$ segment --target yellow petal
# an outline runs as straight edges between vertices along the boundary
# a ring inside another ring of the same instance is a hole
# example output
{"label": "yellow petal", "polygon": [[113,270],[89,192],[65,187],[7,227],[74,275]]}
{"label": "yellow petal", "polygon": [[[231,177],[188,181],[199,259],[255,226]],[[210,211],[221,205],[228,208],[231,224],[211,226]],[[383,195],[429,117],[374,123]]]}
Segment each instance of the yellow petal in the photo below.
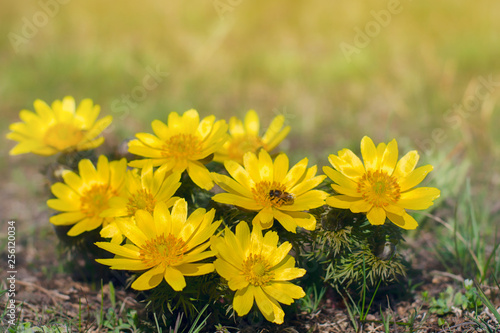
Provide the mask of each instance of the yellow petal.
{"label": "yellow petal", "polygon": [[300,211],[307,210],[323,206],[328,195],[326,192],[317,190],[311,190],[306,193],[299,196],[295,198],[293,205],[285,205],[280,208],[280,210],[285,211]]}
{"label": "yellow petal", "polygon": [[241,221],[236,227],[236,231],[235,229],[237,239],[238,239],[240,245],[240,249],[245,250],[250,247],[249,241],[250,243],[250,235],[251,235],[249,226],[247,222]]}
{"label": "yellow petal", "polygon": [[[135,220],[137,228],[142,231],[144,235],[147,239],[151,239],[156,238],[157,234],[155,228],[155,223],[152,215],[148,212],[144,210],[138,209],[135,214]],[[124,222],[117,224],[121,230],[123,224],[131,224],[131,222]]]}
{"label": "yellow petal", "polygon": [[147,238],[143,232],[133,223],[130,220],[126,219],[117,219],[115,220],[121,232],[133,243],[138,247],[142,247],[147,240]]}
{"label": "yellow petal", "polygon": [[163,267],[157,266],[140,275],[132,284],[131,287],[136,290],[148,290],[153,288],[159,285],[163,279],[163,275],[164,271]]}
{"label": "yellow petal", "polygon": [[[272,141],[274,141],[279,134],[283,126],[285,121],[285,117],[282,115],[277,115],[271,122],[268,128],[262,138],[263,141],[269,145]],[[273,148],[268,148],[271,150],[275,147],[271,147]]]}
{"label": "yellow petal", "polygon": [[296,233],[297,223],[293,217],[274,208],[273,212],[275,217],[285,229],[293,233]]}
{"label": "yellow petal", "polygon": [[293,303],[294,299],[288,295],[288,293],[284,290],[275,287],[277,283],[274,283],[270,285],[264,285],[262,288],[263,290],[269,297],[274,299],[281,303],[289,305]]}
{"label": "yellow petal", "polygon": [[274,181],[281,183],[283,182],[285,177],[288,172],[289,166],[289,160],[286,154],[279,154],[276,158],[274,164],[274,168],[273,172],[274,176]]}
{"label": "yellow petal", "polygon": [[75,223],[85,218],[85,215],[79,211],[75,212],[71,212],[58,214],[50,217],[50,223],[57,225],[70,225]]}
{"label": "yellow petal", "polygon": [[387,216],[391,222],[392,222],[402,228],[407,230],[411,230],[415,229],[418,225],[417,221],[415,219],[405,212],[402,216],[387,212]]}
{"label": "yellow petal", "polygon": [[406,177],[409,173],[413,171],[418,162],[419,158],[419,153],[415,150],[409,152],[401,158],[397,164],[393,174],[393,176],[399,179]]}
{"label": "yellow petal", "polygon": [[92,217],[94,218],[90,218],[82,220],[76,223],[67,233],[68,236],[75,236],[79,235],[84,232],[93,230],[97,228],[102,225],[103,220],[104,219],[96,217]]}
{"label": "yellow petal", "polygon": [[[263,288],[265,292],[278,301],[285,304],[289,304],[293,303],[294,299],[299,299],[305,296],[304,290],[300,287],[289,282],[275,282],[271,285]],[[285,297],[288,302],[289,303],[285,302]],[[279,291],[279,294],[275,293]]]}
{"label": "yellow petal", "polygon": [[177,269],[169,266],[168,265],[165,269],[164,277],[167,282],[173,289],[177,291],[181,291],[186,285],[186,282],[184,277],[181,272]]}
{"label": "yellow petal", "polygon": [[232,205],[255,211],[262,209],[262,205],[258,204],[252,199],[246,198],[242,196],[230,193],[220,193],[213,196],[212,199],[213,200],[220,203]]}
{"label": "yellow petal", "polygon": [[268,207],[267,207],[263,209],[254,217],[254,218],[252,222],[253,226],[258,225],[263,229],[267,229],[271,227],[272,227],[274,220],[273,210]]}
{"label": "yellow petal", "polygon": [[210,263],[198,263],[190,264],[192,263],[187,263],[176,267],[181,273],[182,275],[187,276],[196,276],[205,275],[213,272],[215,268],[214,269],[214,264]]}
{"label": "yellow petal", "polygon": [[278,116],[274,118],[265,134],[262,138],[263,142],[267,144],[267,151],[271,151],[282,142],[289,133],[291,129],[290,126],[286,126],[281,131],[284,121],[284,116]]}
{"label": "yellow petal", "polygon": [[398,206],[408,209],[421,210],[426,209],[432,205],[433,205],[433,200],[440,196],[440,192],[437,188],[429,187],[419,187],[406,192],[402,193],[400,198],[397,203]]}
{"label": "yellow petal", "polygon": [[34,103],[34,107],[36,112],[40,117],[44,123],[51,123],[52,120],[54,120],[54,113],[48,104],[43,101],[39,99],[36,99]]}
{"label": "yellow petal", "polygon": [[373,204],[367,201],[363,200],[359,200],[351,204],[350,209],[353,213],[365,213],[369,211],[373,206]]}
{"label": "yellow petal", "polygon": [[146,265],[146,264],[139,260],[134,259],[114,258],[112,259],[96,259],[97,262],[106,265],[111,266],[110,269],[123,270],[139,271],[144,270],[150,268],[150,266]]}
{"label": "yellow petal", "polygon": [[233,309],[237,312],[238,316],[243,316],[248,314],[254,303],[254,287],[249,284],[246,288],[242,289],[236,291],[233,301]]}
{"label": "yellow petal", "polygon": [[178,224],[183,225],[187,219],[187,202],[183,199],[179,199],[173,206],[171,215],[173,222],[173,224]]}
{"label": "yellow petal", "polygon": [[182,119],[177,112],[170,112],[168,116],[168,129],[170,133],[171,131],[171,135],[174,135],[180,132],[183,128],[182,123]]}
{"label": "yellow petal", "polygon": [[351,190],[356,190],[357,188],[357,183],[355,182],[351,179],[345,176],[341,173],[338,171],[330,167],[326,166],[324,167],[323,168],[323,172],[333,181],[340,186]]}
{"label": "yellow petal", "polygon": [[361,141],[361,152],[363,159],[364,164],[367,171],[375,170],[377,167],[377,162],[378,158],[377,154],[377,150],[371,138],[364,136]]}
{"label": "yellow petal", "polygon": [[254,291],[255,295],[255,300],[259,309],[263,315],[267,320],[278,324],[282,324],[284,320],[284,313],[279,304],[273,299],[266,295],[260,287],[256,287]]}
{"label": "yellow petal", "polygon": [[259,165],[258,165],[260,173],[260,179],[264,181],[267,181],[272,182],[274,179],[273,173],[274,167],[273,162],[268,152],[263,149],[259,151]]}
{"label": "yellow petal", "polygon": [[299,196],[311,190],[320,184],[326,177],[327,176],[323,175],[312,178],[307,179],[307,174],[305,178],[305,179],[297,184],[293,187],[288,190],[288,192],[295,194],[297,196]]}
{"label": "yellow petal", "polygon": [[93,106],[93,101],[89,98],[82,100],[76,110],[75,114],[75,118],[79,119],[84,128],[87,129],[91,128],[95,122],[98,116],[100,111],[99,105]]}
{"label": "yellow petal", "polygon": [[429,172],[433,170],[433,166],[431,165],[425,165],[414,170],[408,174],[403,178],[400,179],[399,183],[401,192],[404,192],[416,186],[422,182]]}
{"label": "yellow petal", "polygon": [[357,202],[362,200],[361,197],[352,197],[344,195],[334,195],[336,196],[331,196],[325,199],[326,203],[327,204],[332,207],[344,209],[349,209],[353,203]]}
{"label": "yellow petal", "polygon": [[101,237],[106,238],[112,238],[119,234],[121,235],[121,232],[115,222],[112,222],[102,229],[100,232]]}
{"label": "yellow petal", "polygon": [[250,177],[255,183],[257,183],[261,181],[261,179],[259,167],[259,162],[256,155],[255,154],[251,152],[247,152],[243,157],[244,162],[244,166]]}
{"label": "yellow petal", "polygon": [[233,286],[230,286],[231,290],[235,290],[245,288],[248,283],[244,277],[241,273],[241,271],[224,259],[215,259],[214,266],[218,274],[231,283],[232,280],[237,280],[235,285],[233,281]]}
{"label": "yellow petal", "polygon": [[79,162],[79,170],[80,176],[83,182],[88,185],[98,181],[99,177],[98,178],[97,172],[94,166],[90,160],[88,159],[84,159]]}
{"label": "yellow petal", "polygon": [[229,160],[224,163],[224,165],[229,174],[240,184],[246,188],[249,189],[255,186],[250,175],[245,168],[239,164],[233,161]]}
{"label": "yellow petal", "polygon": [[[264,236],[263,241],[261,255],[266,258],[268,258],[276,251],[279,238],[277,232],[273,231],[268,231]],[[285,246],[289,246],[288,244]]]}
{"label": "yellow petal", "polygon": [[299,181],[300,181],[307,169],[308,159],[304,158],[295,165],[289,170],[282,183],[287,188],[292,188]]}
{"label": "yellow petal", "polygon": [[299,268],[294,267],[290,268],[281,268],[274,270],[274,280],[277,281],[286,281],[301,277],[306,274],[306,270]]}
{"label": "yellow petal", "polygon": [[167,125],[161,121],[159,120],[153,120],[151,124],[154,134],[159,138],[164,141],[167,141],[170,137],[169,129]]}
{"label": "yellow petal", "polygon": [[197,161],[189,161],[188,164],[187,170],[190,177],[196,185],[206,190],[209,190],[213,188],[214,184],[208,170],[204,165]]}
{"label": "yellow petal", "polygon": [[350,177],[351,174],[357,174],[361,175],[365,173],[365,169],[362,162],[361,161],[358,156],[355,155],[351,150],[347,149],[344,149],[338,152],[338,156],[345,161],[348,165],[348,167],[344,168],[341,170],[339,170],[347,176]]}
{"label": "yellow petal", "polygon": [[288,212],[287,210],[286,214],[292,217],[298,226],[307,230],[314,230],[316,226],[316,218],[311,214],[304,212]]}
{"label": "yellow petal", "polygon": [[253,135],[258,136],[259,136],[260,125],[259,118],[257,114],[254,110],[249,110],[246,115],[245,117],[244,124],[246,132]]}
{"label": "yellow petal", "polygon": [[[224,241],[226,242],[219,242],[218,244],[214,244],[216,249],[218,253],[218,257],[222,258],[226,262],[232,265],[237,271],[241,270],[241,266],[243,261],[243,251],[236,240],[231,241],[230,238],[234,238],[234,234],[226,231],[226,235]],[[233,246],[229,246],[230,243]]]}
{"label": "yellow petal", "polygon": [[230,118],[229,125],[229,132],[233,138],[236,137],[240,137],[245,135],[245,130],[243,126],[243,124],[241,120],[234,116]]}
{"label": "yellow petal", "polygon": [[100,155],[97,164],[97,173],[98,181],[104,184],[109,183],[110,172],[108,160],[105,155]]}
{"label": "yellow petal", "polygon": [[201,136],[202,140],[206,140],[207,138],[214,128],[214,126],[215,116],[211,115],[213,116],[209,116],[202,119],[198,127],[197,133]]}
{"label": "yellow petal", "polygon": [[394,139],[388,143],[381,161],[380,168],[381,171],[385,171],[387,174],[392,175],[396,166],[398,159],[398,150],[397,141]]}
{"label": "yellow petal", "polygon": [[360,196],[360,194],[357,189],[355,189],[344,187],[334,184],[331,185],[331,186],[333,190],[337,193],[342,194],[353,197]]}
{"label": "yellow petal", "polygon": [[381,225],[385,223],[386,217],[386,213],[384,209],[379,207],[374,207],[367,213],[367,217],[369,221],[372,225]]}
{"label": "yellow petal", "polygon": [[155,205],[153,215],[154,224],[155,226],[155,230],[157,234],[163,234],[168,235],[170,232],[171,221],[169,212],[166,204],[162,202],[160,202]]}
{"label": "yellow petal", "polygon": [[71,171],[65,171],[67,172],[63,172],[62,178],[63,177],[65,183],[69,186],[75,191],[81,195],[83,194],[86,185],[85,184],[79,176],[75,173]]}
{"label": "yellow petal", "polygon": [[196,133],[200,121],[199,119],[199,115],[197,111],[193,109],[186,111],[182,116],[182,124],[186,133],[192,134]]}
{"label": "yellow petal", "polygon": [[212,172],[211,175],[213,181],[225,191],[233,194],[242,196],[247,197],[253,197],[252,192],[248,188],[241,185],[241,184],[227,176],[219,174]]}
{"label": "yellow petal", "polygon": [[395,214],[401,216],[405,213],[405,209],[396,205],[390,204],[386,206],[384,206],[384,208],[386,211],[386,213],[390,213]]}
{"label": "yellow petal", "polygon": [[129,248],[120,245],[107,242],[96,242],[95,245],[107,251],[125,258],[137,259],[140,257],[140,253]]}
{"label": "yellow petal", "polygon": [[54,183],[56,184],[52,185],[51,190],[54,195],[60,199],[71,202],[79,202],[80,200],[80,195],[71,188],[65,184],[61,183]]}

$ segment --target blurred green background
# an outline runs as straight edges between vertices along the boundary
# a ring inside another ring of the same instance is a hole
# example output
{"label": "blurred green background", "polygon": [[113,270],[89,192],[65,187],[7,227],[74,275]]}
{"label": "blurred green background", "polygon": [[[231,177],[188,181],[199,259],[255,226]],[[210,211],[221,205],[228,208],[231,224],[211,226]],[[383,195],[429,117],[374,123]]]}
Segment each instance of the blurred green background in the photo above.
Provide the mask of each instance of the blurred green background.
{"label": "blurred green background", "polygon": [[[211,0],[199,2],[157,0],[108,2],[92,0],[43,0],[39,1],[3,1],[0,12],[0,83],[2,125],[0,129],[3,138],[8,131],[8,124],[17,120],[20,109],[33,109],[32,104],[37,97],[49,102],[71,94],[78,100],[89,97],[102,107],[101,115],[114,115],[114,129],[106,134],[109,146],[139,131],[150,132],[150,121],[156,118],[165,121],[170,110],[181,112],[195,107],[203,117],[211,114],[227,119],[234,115],[242,117],[248,109],[255,109],[261,116],[263,129],[275,115],[283,114],[292,130],[282,148],[291,154],[293,163],[307,155],[314,164],[327,165],[327,156],[347,146],[359,153],[359,142],[363,135],[370,135],[376,143],[397,138],[403,150],[420,149],[424,163],[435,164],[434,178],[447,175],[453,182],[451,170],[460,165],[471,165],[466,171],[476,184],[488,189],[492,202],[497,198],[500,176],[497,163],[500,155],[500,108],[498,98],[500,91],[500,2],[492,0],[395,1],[315,1]],[[0,166],[13,194],[28,165],[43,165],[37,156],[6,157],[14,142],[0,140],[0,147],[4,154]],[[157,82],[144,80],[151,71],[158,71]]]}

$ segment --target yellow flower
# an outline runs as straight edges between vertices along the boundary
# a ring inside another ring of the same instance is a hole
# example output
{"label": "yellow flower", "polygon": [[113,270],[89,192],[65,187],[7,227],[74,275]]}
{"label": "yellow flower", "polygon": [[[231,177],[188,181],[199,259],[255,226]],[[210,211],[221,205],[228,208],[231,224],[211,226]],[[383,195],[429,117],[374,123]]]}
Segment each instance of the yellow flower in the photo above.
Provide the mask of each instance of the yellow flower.
{"label": "yellow flower", "polygon": [[140,168],[144,167],[148,160],[152,160],[153,166],[165,165],[166,171],[182,172],[186,169],[193,182],[203,189],[210,190],[213,186],[209,171],[204,164],[204,159],[210,159],[212,154],[221,148],[227,138],[227,123],[223,120],[215,121],[215,116],[209,116],[200,121],[197,110],[190,110],[180,116],[175,112],[170,113],[168,119],[168,126],[159,120],[154,120],[151,125],[155,135],[147,133],[140,133],[136,134],[137,139],[133,140],[129,143],[129,152],[133,154],[146,157],[146,159],[129,162],[129,166]]}
{"label": "yellow flower", "polygon": [[225,231],[225,237],[213,237],[211,241],[213,250],[217,252],[217,258],[214,263],[217,273],[227,280],[229,288],[236,292],[233,302],[233,307],[239,316],[247,315],[255,302],[262,313],[267,320],[279,324],[283,323],[284,313],[279,303],[290,305],[296,299],[303,298],[305,294],[302,288],[287,281],[303,276],[307,271],[295,267],[295,259],[288,254],[292,247],[289,242],[285,242],[278,247],[278,236],[276,232],[270,230],[263,236],[260,227],[254,226],[251,234],[247,222],[240,222],[236,228],[236,234],[233,234],[227,227]]}
{"label": "yellow flower", "polygon": [[214,271],[214,263],[198,262],[215,255],[214,251],[206,250],[210,244],[209,240],[222,221],[213,222],[215,209],[206,213],[204,209],[200,208],[187,217],[188,208],[185,199],[180,199],[174,204],[171,214],[163,201],[155,206],[153,215],[144,210],[138,210],[135,215],[136,224],[132,223],[127,219],[120,219],[116,222],[123,233],[131,243],[122,246],[114,243],[102,242],[94,243],[99,247],[117,255],[112,259],[97,259],[96,261],[105,265],[109,265],[111,269],[138,271],[145,271],[132,283],[132,288],[138,290],[146,290],[151,289],[159,285],[163,279],[176,291],[182,290],[186,285],[185,276],[195,276],[207,274]]}
{"label": "yellow flower", "polygon": [[280,115],[274,118],[262,138],[259,135],[260,124],[258,114],[253,110],[249,110],[245,116],[244,123],[239,119],[235,117],[230,118],[229,127],[230,138],[219,151],[217,151],[214,157],[214,161],[222,162],[229,159],[237,162],[241,164],[243,161],[243,157],[246,152],[252,152],[256,153],[259,149],[263,149],[269,152],[273,150],[288,134],[290,130],[289,126],[283,128],[284,120],[284,116]]}
{"label": "yellow flower", "polygon": [[24,110],[20,111],[21,122],[11,124],[9,128],[13,132],[7,133],[7,138],[19,142],[8,154],[15,155],[31,152],[40,155],[49,156],[61,152],[65,153],[92,149],[101,145],[104,141],[103,137],[96,138],[112,122],[112,116],[107,116],[96,122],[101,107],[94,105],[91,99],[83,99],[76,109],[74,97],[68,96],[61,101],[57,100],[53,102],[51,107],[41,100],[36,100],[34,104],[35,112]]}
{"label": "yellow flower", "polygon": [[361,142],[361,152],[364,163],[349,149],[344,149],[338,152],[338,156],[331,154],[328,159],[336,171],[330,167],[323,167],[324,172],[336,183],[331,187],[340,194],[327,198],[326,203],[332,207],[348,209],[355,213],[366,213],[369,222],[374,225],[380,225],[385,223],[386,217],[395,224],[405,229],[415,229],[418,224],[406,211],[406,209],[419,210],[425,209],[432,205],[434,200],[440,196],[440,192],[437,188],[427,187],[415,188],[433,168],[430,164],[415,169],[419,156],[417,151],[410,151],[398,161],[398,147],[395,139],[387,144],[381,143],[376,147],[371,139],[365,136]]}
{"label": "yellow flower", "polygon": [[296,232],[296,227],[299,226],[308,230],[315,230],[316,220],[314,216],[304,211],[323,205],[326,197],[328,196],[326,192],[312,189],[322,182],[326,175],[316,176],[317,166],[307,168],[308,161],[306,157],[289,170],[289,158],[284,154],[279,154],[274,162],[266,150],[261,150],[258,156],[251,152],[244,155],[244,167],[236,162],[229,160],[224,163],[226,169],[233,178],[223,175],[212,173],[213,180],[227,193],[218,193],[212,198],[217,202],[234,205],[252,211],[259,211],[252,221],[254,225],[259,225],[264,229],[270,228],[273,224],[274,219],[278,220],[287,231]]}
{"label": "yellow flower", "polygon": [[68,232],[68,236],[76,236],[86,231],[90,231],[110,222],[113,219],[100,217],[100,214],[109,207],[109,201],[112,197],[120,195],[123,189],[124,181],[127,165],[126,159],[109,162],[105,156],[101,155],[98,160],[97,166],[97,170],[89,159],[84,159],[79,162],[79,175],[71,171],[66,171],[63,175],[64,183],[58,182],[51,187],[52,193],[58,198],[48,200],[47,204],[50,208],[64,212],[50,217],[50,222],[55,225],[74,225]]}
{"label": "yellow flower", "polygon": [[[182,183],[179,182],[181,174],[177,172],[175,173],[167,173],[166,168],[162,167],[154,171],[151,163],[149,163],[142,169],[140,177],[137,173],[137,170],[128,170],[125,179],[125,190],[121,196],[114,197],[109,200],[109,206],[110,208],[101,213],[101,217],[124,217],[131,218],[135,216],[136,211],[140,209],[145,210],[152,214],[157,203],[162,202],[166,203],[167,207],[171,207],[179,198],[173,196]],[[122,233],[115,222],[111,222],[101,230],[101,236],[107,238],[112,238],[111,242],[117,243],[121,243],[123,239]]]}

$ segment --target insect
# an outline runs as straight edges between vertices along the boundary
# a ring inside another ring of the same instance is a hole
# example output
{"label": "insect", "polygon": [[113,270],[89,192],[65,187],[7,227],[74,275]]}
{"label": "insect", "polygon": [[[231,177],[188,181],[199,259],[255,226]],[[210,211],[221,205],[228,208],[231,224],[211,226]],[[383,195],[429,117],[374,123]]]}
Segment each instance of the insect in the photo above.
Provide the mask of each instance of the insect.
{"label": "insect", "polygon": [[270,198],[275,200],[276,203],[280,203],[282,205],[292,205],[294,202],[295,196],[292,194],[284,191],[278,190],[270,190],[269,195]]}

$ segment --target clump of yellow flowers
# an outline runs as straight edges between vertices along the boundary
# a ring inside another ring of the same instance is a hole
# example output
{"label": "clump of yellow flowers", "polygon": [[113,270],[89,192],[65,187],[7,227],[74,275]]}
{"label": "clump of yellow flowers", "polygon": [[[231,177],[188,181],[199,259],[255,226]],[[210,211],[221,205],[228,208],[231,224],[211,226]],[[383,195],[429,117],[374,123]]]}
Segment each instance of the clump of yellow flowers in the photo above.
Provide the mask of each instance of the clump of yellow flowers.
{"label": "clump of yellow flowers", "polygon": [[[278,324],[284,323],[285,313],[280,304],[289,305],[306,295],[303,288],[307,281],[296,280],[308,273],[303,262],[319,258],[314,249],[321,249],[323,257],[331,259],[328,268],[309,273],[327,272],[322,279],[332,285],[354,283],[357,275],[349,264],[362,257],[363,265],[381,261],[389,261],[389,272],[372,269],[371,276],[391,281],[404,273],[393,245],[400,241],[401,229],[415,229],[418,223],[406,210],[426,210],[441,193],[434,187],[417,187],[432,169],[430,165],[418,167],[419,153],[411,151],[398,160],[397,140],[375,145],[368,136],[361,139],[361,158],[347,148],[327,157],[331,165],[323,167],[324,175],[318,175],[318,168],[305,157],[291,164],[288,154],[273,152],[291,131],[282,115],[275,117],[262,134],[259,116],[251,109],[242,120],[232,116],[228,123],[211,115],[201,118],[195,109],[180,114],[173,112],[165,115],[166,123],[157,119],[151,123],[152,133],[138,133],[128,144],[128,151],[137,157],[128,161],[124,158],[113,160],[109,156],[84,153],[101,145],[104,140],[102,133],[111,122],[111,115],[98,120],[100,108],[87,98],[76,107],[74,98],[68,96],[49,105],[39,99],[34,102],[35,112],[22,110],[19,115],[22,121],[11,124],[7,138],[18,142],[9,154],[32,153],[45,156],[58,154],[78,161],[76,165],[65,165],[59,179],[50,186],[53,196],[46,204],[55,211],[49,222],[65,230],[65,235],[83,242],[90,233],[96,232],[100,240],[94,243],[108,256],[95,259],[114,270],[130,272],[132,278],[131,289],[149,291],[153,305],[166,301],[173,308],[188,298],[232,308],[238,316],[247,316],[252,309],[261,313],[266,320]],[[348,242],[356,238],[356,249]],[[335,249],[325,251],[325,244]]]}

